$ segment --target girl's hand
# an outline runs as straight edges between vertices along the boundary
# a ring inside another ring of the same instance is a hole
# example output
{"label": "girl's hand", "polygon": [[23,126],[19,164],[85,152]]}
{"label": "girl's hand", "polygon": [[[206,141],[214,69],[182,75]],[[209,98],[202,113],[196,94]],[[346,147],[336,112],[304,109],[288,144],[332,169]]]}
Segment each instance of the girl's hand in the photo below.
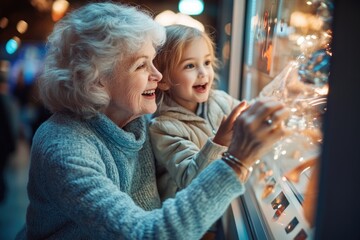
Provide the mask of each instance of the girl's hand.
{"label": "girl's hand", "polygon": [[225,146],[229,146],[230,143],[232,138],[233,130],[233,126],[236,119],[247,107],[248,106],[246,102],[247,101],[242,101],[239,105],[234,108],[228,117],[223,118],[218,130],[214,137],[213,142],[220,145]]}

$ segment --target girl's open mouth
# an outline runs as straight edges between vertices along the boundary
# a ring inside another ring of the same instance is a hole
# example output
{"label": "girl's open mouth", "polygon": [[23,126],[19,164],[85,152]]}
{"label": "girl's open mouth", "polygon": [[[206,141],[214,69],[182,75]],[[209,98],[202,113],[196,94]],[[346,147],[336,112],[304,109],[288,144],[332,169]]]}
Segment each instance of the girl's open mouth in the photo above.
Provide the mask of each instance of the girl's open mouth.
{"label": "girl's open mouth", "polygon": [[206,84],[198,85],[193,86],[194,89],[199,92],[204,92],[206,90],[208,83],[204,83]]}

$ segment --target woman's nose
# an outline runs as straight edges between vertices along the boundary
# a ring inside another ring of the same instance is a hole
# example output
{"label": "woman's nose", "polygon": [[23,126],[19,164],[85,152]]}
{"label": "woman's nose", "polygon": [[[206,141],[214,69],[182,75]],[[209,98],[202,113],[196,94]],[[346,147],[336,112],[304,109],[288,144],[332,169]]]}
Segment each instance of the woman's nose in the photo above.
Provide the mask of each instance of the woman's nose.
{"label": "woman's nose", "polygon": [[157,82],[161,80],[163,76],[162,75],[157,69],[154,65],[152,68],[152,72],[150,76],[150,80],[154,81],[158,81]]}

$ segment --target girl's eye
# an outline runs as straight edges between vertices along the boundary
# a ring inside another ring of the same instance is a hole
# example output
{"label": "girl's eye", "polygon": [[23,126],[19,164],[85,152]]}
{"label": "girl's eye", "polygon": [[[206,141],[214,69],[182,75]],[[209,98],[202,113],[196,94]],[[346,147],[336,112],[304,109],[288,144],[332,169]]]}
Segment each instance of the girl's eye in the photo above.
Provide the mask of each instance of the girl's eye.
{"label": "girl's eye", "polygon": [[189,69],[194,68],[194,64],[187,64],[186,66],[185,64],[185,69]]}
{"label": "girl's eye", "polygon": [[209,60],[207,61],[205,61],[205,65],[207,66],[211,65],[211,61]]}

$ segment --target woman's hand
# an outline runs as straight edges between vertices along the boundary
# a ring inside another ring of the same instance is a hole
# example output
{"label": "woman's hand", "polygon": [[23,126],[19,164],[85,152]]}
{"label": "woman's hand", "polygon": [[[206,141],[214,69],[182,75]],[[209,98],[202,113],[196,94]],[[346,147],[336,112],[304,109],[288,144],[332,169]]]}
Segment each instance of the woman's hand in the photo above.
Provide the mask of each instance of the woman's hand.
{"label": "woman's hand", "polygon": [[228,117],[224,117],[220,125],[218,130],[213,139],[213,142],[220,145],[225,146],[229,146],[230,143],[232,138],[233,132],[233,126],[236,119],[241,113],[243,111],[247,108],[248,105],[247,105],[246,101],[242,101],[239,105],[235,107],[229,115]]}
{"label": "woman's hand", "polygon": [[270,98],[260,98],[240,114],[236,119],[234,123],[232,140],[229,146],[228,152],[232,155],[240,160],[246,167],[251,167],[257,159],[258,159],[272,147],[274,143],[287,133],[287,131],[284,126],[283,121],[288,117],[289,113],[283,104]]}

